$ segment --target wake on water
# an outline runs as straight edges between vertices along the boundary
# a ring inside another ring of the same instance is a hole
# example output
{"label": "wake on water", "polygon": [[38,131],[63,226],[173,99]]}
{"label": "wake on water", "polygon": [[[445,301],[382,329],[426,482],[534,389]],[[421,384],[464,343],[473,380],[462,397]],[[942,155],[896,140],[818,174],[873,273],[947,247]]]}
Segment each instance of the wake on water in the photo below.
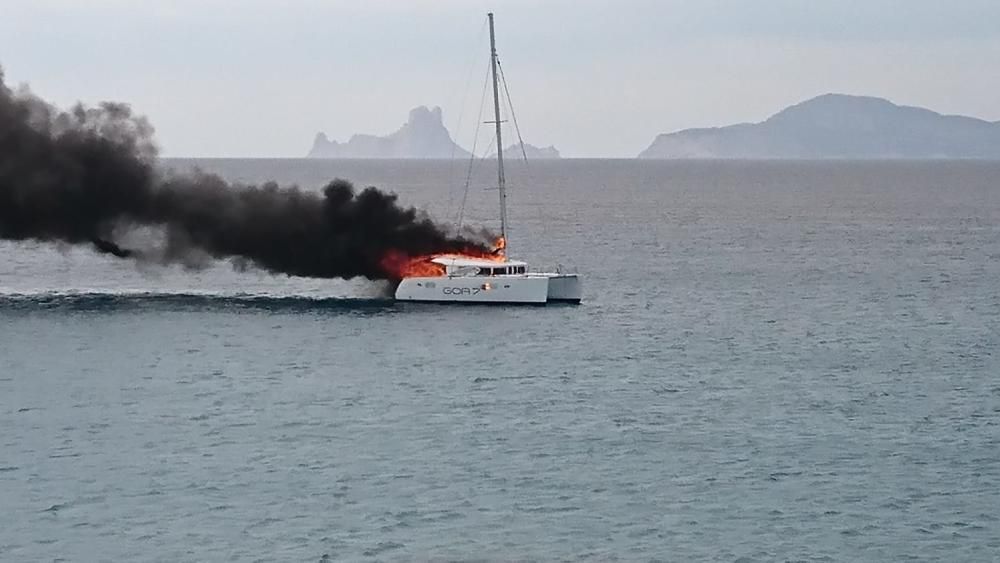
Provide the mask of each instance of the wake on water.
{"label": "wake on water", "polygon": [[129,292],[40,292],[36,293],[0,293],[0,309],[11,312],[20,310],[111,311],[142,311],[159,310],[182,311],[224,311],[244,309],[271,311],[336,311],[377,310],[392,307],[395,302],[389,298],[359,298],[331,296],[252,294]]}

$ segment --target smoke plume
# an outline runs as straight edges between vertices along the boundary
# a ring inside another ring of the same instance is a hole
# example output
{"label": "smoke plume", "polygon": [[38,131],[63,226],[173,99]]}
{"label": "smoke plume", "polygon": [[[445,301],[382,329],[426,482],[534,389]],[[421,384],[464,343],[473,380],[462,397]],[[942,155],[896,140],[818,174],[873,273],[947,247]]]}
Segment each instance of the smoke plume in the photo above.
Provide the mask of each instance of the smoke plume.
{"label": "smoke plume", "polygon": [[417,256],[445,252],[488,253],[487,233],[455,235],[411,207],[399,206],[396,195],[369,187],[357,193],[348,181],[334,179],[319,193],[268,183],[257,186],[234,186],[211,174],[170,175],[157,170],[152,126],[123,103],[103,103],[96,107],[77,106],[62,112],[22,88],[14,92],[5,85],[0,68],[0,239],[62,242],[91,245],[95,250],[121,258],[195,267],[208,259],[232,259],[237,266],[250,264],[271,272],[306,277],[391,279],[395,275],[382,264],[387,255]]}

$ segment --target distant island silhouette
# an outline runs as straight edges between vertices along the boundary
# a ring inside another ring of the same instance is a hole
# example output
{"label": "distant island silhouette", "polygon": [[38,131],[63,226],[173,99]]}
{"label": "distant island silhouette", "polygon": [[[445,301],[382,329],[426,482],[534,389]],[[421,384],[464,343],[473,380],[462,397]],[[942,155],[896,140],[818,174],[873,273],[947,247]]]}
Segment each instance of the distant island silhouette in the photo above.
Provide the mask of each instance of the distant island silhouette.
{"label": "distant island silhouette", "polygon": [[[471,158],[471,153],[455,143],[444,126],[440,107],[428,108],[423,105],[410,110],[407,121],[395,132],[385,136],[355,134],[346,142],[331,141],[323,132],[317,133],[307,158],[355,158],[430,159]],[[560,158],[559,151],[553,147],[540,148],[525,143],[525,153],[529,159],[541,159]],[[505,149],[505,157],[518,158],[522,157],[520,147],[513,145]],[[491,157],[496,158],[495,152]]]}
{"label": "distant island silhouette", "polygon": [[924,108],[897,105],[883,98],[837,94],[825,94],[786,108],[761,123],[747,123],[715,128],[690,129],[659,135],[638,157],[650,159],[715,158],[757,159],[770,158],[846,158],[869,159],[898,158],[1000,158],[1000,123],[962,116],[943,115]]}

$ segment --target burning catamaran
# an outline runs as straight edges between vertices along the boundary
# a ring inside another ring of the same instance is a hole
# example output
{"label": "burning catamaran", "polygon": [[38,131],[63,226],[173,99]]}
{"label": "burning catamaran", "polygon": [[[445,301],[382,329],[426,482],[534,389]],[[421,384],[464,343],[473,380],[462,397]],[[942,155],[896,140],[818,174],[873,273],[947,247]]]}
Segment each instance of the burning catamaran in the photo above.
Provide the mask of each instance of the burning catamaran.
{"label": "burning catamaran", "polygon": [[582,290],[579,276],[575,273],[551,272],[530,272],[526,262],[508,259],[506,251],[507,233],[507,213],[497,67],[498,61],[495,40],[493,13],[489,13],[490,49],[494,107],[501,234],[492,252],[450,253],[411,258],[401,255],[388,255],[383,262],[383,267],[401,281],[395,292],[395,299],[402,301],[518,304],[542,304],[550,302],[580,303]]}

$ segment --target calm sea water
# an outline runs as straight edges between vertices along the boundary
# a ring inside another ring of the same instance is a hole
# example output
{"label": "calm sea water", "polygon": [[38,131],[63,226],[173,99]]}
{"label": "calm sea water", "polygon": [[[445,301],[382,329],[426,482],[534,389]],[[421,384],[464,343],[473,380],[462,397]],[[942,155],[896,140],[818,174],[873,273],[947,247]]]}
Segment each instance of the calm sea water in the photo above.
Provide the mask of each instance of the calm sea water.
{"label": "calm sea water", "polygon": [[[664,162],[584,161],[538,162],[512,171],[512,253],[536,263],[576,266],[587,282],[583,305],[540,308],[445,307],[387,302],[376,283],[282,278],[220,266],[196,273],[136,267],[80,248],[0,244],[0,561],[276,561],[454,559],[808,561],[998,561],[1000,549],[1000,162]],[[464,162],[197,161],[197,165],[241,182],[275,179],[317,188],[336,175],[391,190],[442,220],[456,220],[463,196]],[[496,196],[486,167],[475,172],[464,216],[472,224],[491,224]]]}

